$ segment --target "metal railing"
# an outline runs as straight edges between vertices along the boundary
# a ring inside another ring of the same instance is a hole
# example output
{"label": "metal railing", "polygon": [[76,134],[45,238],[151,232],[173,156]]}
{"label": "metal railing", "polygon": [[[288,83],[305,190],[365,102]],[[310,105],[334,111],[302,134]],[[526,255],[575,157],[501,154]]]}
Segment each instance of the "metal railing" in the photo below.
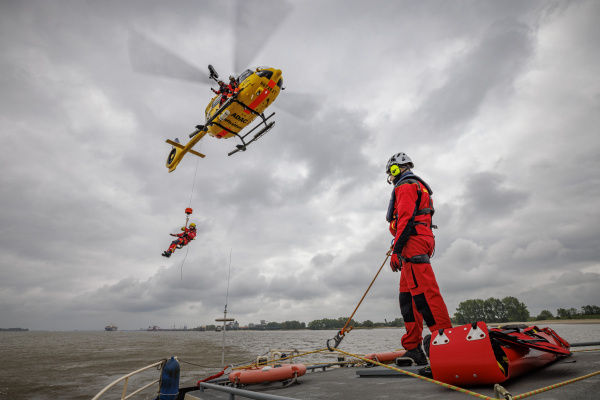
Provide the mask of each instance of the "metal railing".
{"label": "metal railing", "polygon": [[103,394],[116,385],[124,380],[124,385],[121,397],[119,398],[122,400],[126,400],[151,386],[159,383],[160,379],[157,379],[137,390],[128,395],[127,394],[127,390],[129,378],[137,374],[152,368],[162,365],[166,360],[161,361],[157,362],[125,375],[116,380],[107,386],[92,398],[92,400],[96,400],[100,398]]}

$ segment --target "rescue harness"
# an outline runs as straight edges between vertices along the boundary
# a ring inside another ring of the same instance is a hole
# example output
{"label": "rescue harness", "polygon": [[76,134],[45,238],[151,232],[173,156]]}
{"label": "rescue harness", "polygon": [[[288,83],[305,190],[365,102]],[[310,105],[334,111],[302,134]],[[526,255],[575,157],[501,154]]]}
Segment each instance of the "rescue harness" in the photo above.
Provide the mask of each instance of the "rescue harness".
{"label": "rescue harness", "polygon": [[398,256],[405,262],[407,262],[415,264],[423,263],[427,264],[430,263],[430,258],[428,254],[420,254],[422,255],[417,255],[409,258],[401,256]]}
{"label": "rescue harness", "polygon": [[[409,230],[409,236],[417,235],[415,225],[422,225],[430,229],[437,229],[437,226],[432,224],[429,226],[426,222],[415,221],[415,217],[430,214],[432,218],[435,212],[435,211],[431,197],[433,192],[427,183],[417,176],[411,173],[409,173],[398,182],[394,186],[391,197],[386,218],[392,225],[397,219],[397,213],[394,213],[395,209],[396,195],[395,188],[405,184],[417,184],[417,199],[413,213],[406,226]],[[417,264],[430,263],[430,258],[429,254],[421,254],[408,258],[399,255],[399,258],[406,262]],[[422,185],[424,185],[430,196],[429,203],[429,207],[419,209],[423,192]]]}

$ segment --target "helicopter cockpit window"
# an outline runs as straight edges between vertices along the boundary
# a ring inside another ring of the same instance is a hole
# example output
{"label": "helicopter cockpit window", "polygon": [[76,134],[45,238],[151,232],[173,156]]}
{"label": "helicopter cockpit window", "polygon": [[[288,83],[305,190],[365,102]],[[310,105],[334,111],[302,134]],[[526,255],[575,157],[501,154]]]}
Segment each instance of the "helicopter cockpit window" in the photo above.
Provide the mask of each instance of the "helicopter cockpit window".
{"label": "helicopter cockpit window", "polygon": [[238,78],[238,83],[240,84],[246,79],[253,74],[253,71],[249,69],[248,69],[242,73]]}
{"label": "helicopter cockpit window", "polygon": [[256,73],[259,77],[264,77],[268,79],[272,78],[273,72],[269,70],[262,70]]}
{"label": "helicopter cockpit window", "polygon": [[281,88],[283,84],[283,80],[284,79],[280,78],[277,83],[277,85],[280,89]]}

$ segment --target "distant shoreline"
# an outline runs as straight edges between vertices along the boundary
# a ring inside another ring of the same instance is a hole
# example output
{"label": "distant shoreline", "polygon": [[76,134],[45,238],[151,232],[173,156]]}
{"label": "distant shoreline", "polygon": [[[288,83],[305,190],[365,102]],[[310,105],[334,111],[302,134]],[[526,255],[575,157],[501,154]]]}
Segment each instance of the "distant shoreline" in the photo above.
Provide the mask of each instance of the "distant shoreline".
{"label": "distant shoreline", "polygon": [[533,325],[561,324],[600,324],[600,319],[561,319],[559,320],[545,320],[522,322],[517,322],[495,323],[490,323],[487,325],[512,325],[516,324]]}
{"label": "distant shoreline", "polygon": [[[509,322],[501,323],[495,322],[486,324],[489,326],[522,325],[529,325],[527,326],[539,325],[537,326],[552,324],[600,324],[600,319],[564,319],[556,320],[545,320],[521,322]],[[20,330],[13,328],[8,329],[2,328],[0,332],[25,332],[29,331],[38,332],[53,332],[53,330],[32,330],[19,328]],[[404,328],[404,327],[358,327],[355,329],[387,329]],[[163,331],[199,332],[199,330],[193,329],[182,330],[164,329]],[[99,330],[88,330],[56,331],[59,332],[91,332],[102,331],[98,329]],[[123,332],[134,332],[147,331],[144,329],[137,329],[133,330],[124,329],[118,331]],[[312,329],[308,329],[289,330],[279,329],[275,331],[310,331]],[[265,332],[274,331],[276,330],[252,330],[259,332]],[[455,324],[454,327],[462,325]],[[210,333],[215,331],[206,331]],[[245,329],[242,331],[250,331]],[[327,329],[330,330],[337,330],[335,329]]]}

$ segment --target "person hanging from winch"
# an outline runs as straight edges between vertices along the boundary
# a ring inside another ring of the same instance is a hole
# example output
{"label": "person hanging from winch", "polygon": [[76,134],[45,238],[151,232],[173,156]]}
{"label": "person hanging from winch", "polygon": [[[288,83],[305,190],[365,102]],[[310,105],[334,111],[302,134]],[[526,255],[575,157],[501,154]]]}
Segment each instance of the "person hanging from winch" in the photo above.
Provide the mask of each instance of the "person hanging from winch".
{"label": "person hanging from winch", "polygon": [[433,192],[427,183],[412,173],[413,163],[407,155],[401,152],[393,155],[386,164],[388,183],[394,185],[386,217],[391,233],[394,237],[390,266],[393,272],[401,272],[399,300],[401,312],[405,325],[406,331],[401,340],[403,348],[407,350],[402,359],[411,360],[417,365],[429,364],[422,346],[423,319],[431,332],[452,327],[450,317],[445,303],[441,295],[430,261],[434,253],[435,241],[432,229],[432,217],[434,213],[432,198]]}
{"label": "person hanging from winch", "polygon": [[178,237],[171,244],[167,251],[162,252],[162,256],[169,258],[176,248],[181,248],[186,245],[191,241],[195,239],[196,233],[196,227],[195,223],[191,223],[188,227],[181,227],[182,233],[176,234],[170,234],[171,236]]}

